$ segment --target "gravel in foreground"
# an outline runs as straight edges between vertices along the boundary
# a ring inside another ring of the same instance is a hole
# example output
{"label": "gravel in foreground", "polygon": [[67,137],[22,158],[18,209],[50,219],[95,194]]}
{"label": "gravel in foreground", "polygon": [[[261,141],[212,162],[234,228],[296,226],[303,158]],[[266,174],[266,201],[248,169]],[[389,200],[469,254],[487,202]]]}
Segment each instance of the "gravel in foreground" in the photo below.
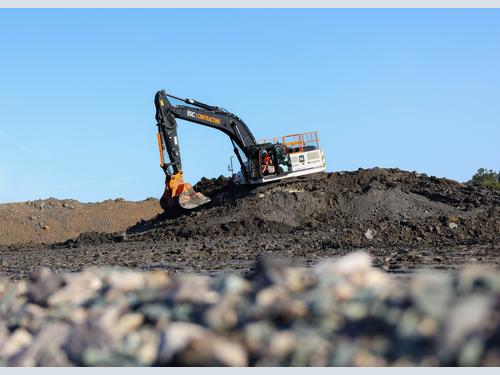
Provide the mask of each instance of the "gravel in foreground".
{"label": "gravel in foreground", "polygon": [[263,258],[257,264],[255,273],[247,278],[234,274],[207,277],[194,275],[169,275],[161,271],[150,272],[104,269],[87,269],[79,273],[57,274],[41,268],[28,279],[15,282],[0,279],[0,366],[163,366],[174,365],[249,366],[382,366],[386,365],[465,366],[500,366],[500,272],[484,268],[466,268],[457,272],[416,274],[407,279],[393,278],[371,266],[371,258],[365,253],[355,253],[335,261],[324,262],[312,268],[290,266],[284,259]]}

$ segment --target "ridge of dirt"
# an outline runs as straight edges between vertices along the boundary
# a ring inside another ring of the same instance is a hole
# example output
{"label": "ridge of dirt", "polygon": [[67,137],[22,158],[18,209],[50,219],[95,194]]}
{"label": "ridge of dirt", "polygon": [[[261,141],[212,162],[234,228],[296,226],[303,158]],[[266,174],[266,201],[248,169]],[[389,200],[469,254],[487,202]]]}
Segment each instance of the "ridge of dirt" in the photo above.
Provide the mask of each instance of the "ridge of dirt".
{"label": "ridge of dirt", "polygon": [[53,198],[17,203],[10,203],[0,204],[0,245],[25,244],[35,244],[61,242],[78,236],[83,233],[96,231],[110,233],[124,230],[142,220],[149,220],[161,211],[158,200],[152,198],[143,201],[135,202],[126,201],[120,198],[96,203],[83,203],[70,199],[61,200]]}
{"label": "ridge of dirt", "polygon": [[158,216],[154,220],[136,225],[128,230],[129,237],[155,241],[167,238],[202,236],[236,236],[265,233],[296,233],[304,230],[333,232],[340,246],[347,247],[369,246],[379,243],[386,245],[462,245],[497,242],[500,230],[500,192],[491,189],[468,186],[454,181],[395,169],[374,169],[353,172],[323,173],[253,188],[235,186],[227,179],[203,180],[194,187],[211,198],[211,203],[194,212],[177,211]]}

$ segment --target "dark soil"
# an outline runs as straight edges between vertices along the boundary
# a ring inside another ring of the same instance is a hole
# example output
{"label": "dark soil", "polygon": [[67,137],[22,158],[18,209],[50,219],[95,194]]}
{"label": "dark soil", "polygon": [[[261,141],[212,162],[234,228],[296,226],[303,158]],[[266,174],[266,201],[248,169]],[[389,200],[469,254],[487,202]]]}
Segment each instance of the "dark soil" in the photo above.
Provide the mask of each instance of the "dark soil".
{"label": "dark soil", "polygon": [[194,188],[212,198],[212,202],[193,211],[173,210],[131,227],[124,233],[108,234],[88,233],[64,243],[45,246],[13,246],[0,248],[0,271],[12,277],[23,277],[33,268],[44,265],[56,270],[77,270],[88,265],[113,265],[145,269],[158,268],[176,271],[216,272],[230,270],[247,270],[258,255],[271,253],[288,257],[300,263],[314,263],[320,258],[344,255],[355,249],[364,249],[374,256],[376,266],[395,272],[408,272],[422,268],[449,269],[472,263],[486,263],[500,266],[500,194],[498,190],[465,185],[454,181],[395,169],[374,169],[351,172],[323,173],[256,187],[236,186],[224,177],[212,180],[202,179]]}

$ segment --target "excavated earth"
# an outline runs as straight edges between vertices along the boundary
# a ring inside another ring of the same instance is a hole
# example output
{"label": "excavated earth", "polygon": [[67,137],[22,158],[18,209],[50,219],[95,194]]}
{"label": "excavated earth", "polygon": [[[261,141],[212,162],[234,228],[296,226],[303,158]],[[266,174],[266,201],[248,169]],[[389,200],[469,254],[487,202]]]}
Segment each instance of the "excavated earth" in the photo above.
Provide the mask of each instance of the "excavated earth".
{"label": "excavated earth", "polygon": [[139,269],[158,269],[176,272],[193,272],[208,274],[230,271],[249,271],[258,255],[269,254],[284,256],[299,264],[311,265],[326,257],[337,257],[362,249],[373,257],[375,266],[390,272],[407,273],[419,269],[455,269],[467,264],[488,264],[498,268],[500,264],[500,194],[498,190],[466,185],[454,181],[396,169],[373,169],[350,172],[322,173],[255,187],[234,186],[228,178],[202,179],[194,188],[213,199],[210,203],[191,211],[177,209],[161,214],[150,220],[140,222],[123,232],[106,233],[88,232],[65,242],[48,245],[0,245],[0,273],[12,278],[24,278],[34,269],[44,265],[55,271],[76,271],[88,266],[120,266]]}
{"label": "excavated earth", "polygon": [[138,221],[151,219],[161,212],[157,199],[149,198],[143,201],[134,202],[126,201],[121,198],[94,203],[82,203],[72,199],[61,200],[53,198],[25,202],[0,204],[0,245],[36,243],[35,244],[60,242],[76,237],[82,233],[94,231],[107,232],[107,233],[125,230]]}

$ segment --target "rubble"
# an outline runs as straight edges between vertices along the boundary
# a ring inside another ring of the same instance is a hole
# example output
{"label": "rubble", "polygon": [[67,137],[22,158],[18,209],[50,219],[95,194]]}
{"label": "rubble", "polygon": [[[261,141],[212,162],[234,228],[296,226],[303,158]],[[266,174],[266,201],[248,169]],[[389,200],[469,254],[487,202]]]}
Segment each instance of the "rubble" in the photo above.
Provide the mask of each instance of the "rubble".
{"label": "rubble", "polygon": [[95,268],[76,273],[53,273],[45,269],[36,270],[28,279],[15,282],[5,279],[0,280],[0,366],[134,366],[200,365],[215,366],[379,366],[384,365],[463,366],[500,366],[500,272],[490,268],[470,266],[458,271],[436,273],[422,272],[403,279],[392,276],[372,266],[372,257],[360,252],[335,260],[325,260],[312,267],[295,266],[284,259],[262,257],[248,276],[231,273],[211,277],[150,271],[146,272],[104,268]]}

